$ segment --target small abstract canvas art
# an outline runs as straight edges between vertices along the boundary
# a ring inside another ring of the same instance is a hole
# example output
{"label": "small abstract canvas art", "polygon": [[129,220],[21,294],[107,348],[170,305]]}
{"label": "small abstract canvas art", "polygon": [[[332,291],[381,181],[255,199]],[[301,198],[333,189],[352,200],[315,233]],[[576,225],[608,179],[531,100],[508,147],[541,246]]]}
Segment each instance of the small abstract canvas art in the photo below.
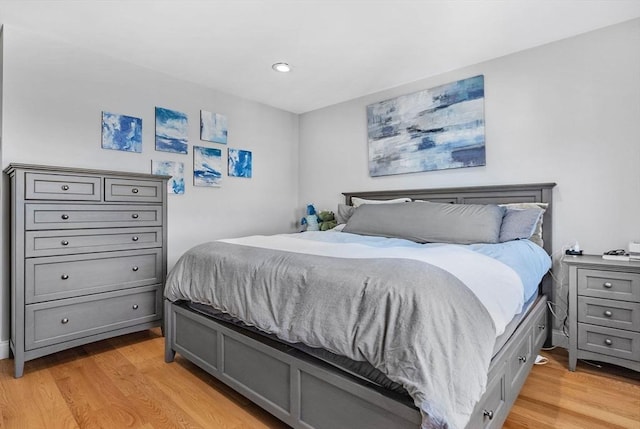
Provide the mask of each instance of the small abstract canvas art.
{"label": "small abstract canvas art", "polygon": [[369,153],[369,170],[371,176],[379,176],[485,165],[484,77],[481,75],[384,101],[367,106],[368,147]]}
{"label": "small abstract canvas art", "polygon": [[186,114],[173,110],[155,107],[155,150],[185,154],[188,154],[188,119]]}
{"label": "small abstract canvas art", "polygon": [[165,175],[173,176],[168,181],[167,185],[169,194],[185,194],[184,167],[184,162],[166,161],[156,161],[152,160],[152,174]]}
{"label": "small abstract canvas art", "polygon": [[222,152],[220,149],[195,146],[193,148],[193,163],[194,185],[195,186],[221,187],[222,171]]}
{"label": "small abstract canvas art", "polygon": [[107,149],[142,153],[142,119],[134,117],[106,112],[102,111],[102,148]]}
{"label": "small abstract canvas art", "polygon": [[235,177],[252,178],[252,152],[250,151],[234,149],[228,148],[228,175]]}
{"label": "small abstract canvas art", "polygon": [[201,110],[200,127],[200,136],[201,140],[224,144],[227,144],[228,129],[227,128],[227,116],[220,114]]}

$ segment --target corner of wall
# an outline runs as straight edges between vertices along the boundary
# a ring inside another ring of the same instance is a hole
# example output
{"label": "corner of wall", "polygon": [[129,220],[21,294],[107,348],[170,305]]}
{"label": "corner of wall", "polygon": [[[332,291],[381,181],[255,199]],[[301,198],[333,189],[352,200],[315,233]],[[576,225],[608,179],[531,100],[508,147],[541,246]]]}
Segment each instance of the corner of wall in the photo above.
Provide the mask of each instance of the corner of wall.
{"label": "corner of wall", "polygon": [[[0,360],[9,357],[8,347],[9,327],[7,323],[9,320],[9,294],[10,286],[9,265],[10,267],[9,252],[10,244],[5,237],[10,237],[10,224],[8,218],[8,178],[1,172],[0,183],[0,328]],[[0,166],[4,165],[3,147],[3,119],[4,115],[3,111],[4,99],[3,93],[4,83],[4,55],[5,33],[4,25],[0,24]]]}

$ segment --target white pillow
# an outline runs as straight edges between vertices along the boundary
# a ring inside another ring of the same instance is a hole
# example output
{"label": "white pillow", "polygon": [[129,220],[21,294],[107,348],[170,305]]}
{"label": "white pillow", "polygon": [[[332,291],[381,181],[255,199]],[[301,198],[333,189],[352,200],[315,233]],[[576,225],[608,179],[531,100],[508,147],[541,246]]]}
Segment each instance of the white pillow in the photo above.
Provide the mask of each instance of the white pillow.
{"label": "white pillow", "polygon": [[351,200],[353,207],[358,207],[364,204],[393,204],[400,203],[409,202],[412,200],[409,198],[399,198],[388,200],[372,200],[355,197],[352,197]]}

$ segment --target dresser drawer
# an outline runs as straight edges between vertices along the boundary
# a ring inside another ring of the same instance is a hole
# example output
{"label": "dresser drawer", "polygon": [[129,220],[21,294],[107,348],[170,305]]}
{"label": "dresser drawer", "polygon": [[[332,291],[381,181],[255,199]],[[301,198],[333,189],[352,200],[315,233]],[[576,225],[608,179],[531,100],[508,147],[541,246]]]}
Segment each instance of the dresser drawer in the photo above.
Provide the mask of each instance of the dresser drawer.
{"label": "dresser drawer", "polygon": [[110,202],[162,202],[164,187],[162,181],[153,181],[141,180],[123,179],[105,178],[105,201]]}
{"label": "dresser drawer", "polygon": [[66,200],[89,201],[100,201],[102,196],[101,187],[101,177],[63,174],[25,173],[25,199],[30,200]]}
{"label": "dresser drawer", "polygon": [[161,247],[163,243],[162,227],[144,227],[142,228],[129,228],[97,229],[58,231],[26,231],[25,236],[25,257],[35,257],[107,251]]}
{"label": "dresser drawer", "polygon": [[117,329],[141,323],[161,319],[161,297],[162,289],[160,285],[156,285],[126,290],[90,295],[88,296],[28,305],[25,306],[25,346],[26,350],[37,348]]}
{"label": "dresser drawer", "polygon": [[58,229],[103,228],[138,226],[162,226],[162,206],[141,205],[137,206],[107,205],[91,205],[69,204],[60,205],[48,204],[25,204],[25,228],[29,230]]}
{"label": "dresser drawer", "polygon": [[590,296],[602,298],[623,300],[626,301],[640,302],[640,274],[636,273],[621,272],[604,270],[582,269],[578,269],[577,277],[578,295]]}
{"label": "dresser drawer", "polygon": [[584,350],[634,361],[640,361],[640,333],[582,323],[578,323],[578,349]]}
{"label": "dresser drawer", "polygon": [[162,259],[163,255],[161,247],[142,250],[96,253],[81,255],[58,256],[27,259],[25,265],[25,299],[28,304],[56,299],[60,299],[83,295],[155,284],[164,282],[162,275],[163,270]]}
{"label": "dresser drawer", "polygon": [[578,296],[578,322],[586,323],[638,332],[640,332],[640,303],[611,300],[590,297]]}

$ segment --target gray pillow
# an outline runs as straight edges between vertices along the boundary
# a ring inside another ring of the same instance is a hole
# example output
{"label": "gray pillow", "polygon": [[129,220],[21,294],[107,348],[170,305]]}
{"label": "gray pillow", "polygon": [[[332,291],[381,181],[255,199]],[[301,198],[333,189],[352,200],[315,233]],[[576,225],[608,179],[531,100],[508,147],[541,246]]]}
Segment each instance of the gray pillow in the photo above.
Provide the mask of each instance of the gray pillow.
{"label": "gray pillow", "polygon": [[348,221],[343,231],[357,234],[401,238],[421,243],[430,242],[438,242],[464,244],[481,243],[498,243],[501,224],[506,209],[495,205],[451,204],[424,202],[409,202],[400,204],[368,205],[362,205],[356,210]]}
{"label": "gray pillow", "polygon": [[[519,209],[540,208],[544,211],[546,211],[548,207],[548,203],[531,203],[528,202],[524,203],[513,203],[501,204],[499,205],[508,209],[512,208]],[[542,233],[542,227],[544,215],[540,217],[533,234],[529,239],[531,241],[537,244],[543,248],[544,244]]]}
{"label": "gray pillow", "polygon": [[344,204],[339,204],[338,207],[336,214],[335,212],[335,217],[338,224],[346,224],[355,211],[355,207]]}
{"label": "gray pillow", "polygon": [[540,219],[544,212],[542,208],[518,209],[507,208],[502,224],[500,232],[499,241],[504,242],[519,239],[528,239],[532,237]]}

